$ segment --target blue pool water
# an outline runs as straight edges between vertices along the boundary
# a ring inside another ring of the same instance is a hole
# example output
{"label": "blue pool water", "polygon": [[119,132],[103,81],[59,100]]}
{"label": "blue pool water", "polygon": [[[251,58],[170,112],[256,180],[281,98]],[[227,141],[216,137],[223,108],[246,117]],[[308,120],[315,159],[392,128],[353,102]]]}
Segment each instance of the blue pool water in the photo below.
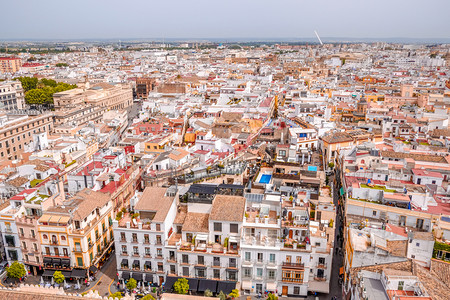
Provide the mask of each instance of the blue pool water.
{"label": "blue pool water", "polygon": [[266,174],[265,174],[261,175],[261,177],[259,183],[261,183],[268,184],[270,182],[272,175]]}

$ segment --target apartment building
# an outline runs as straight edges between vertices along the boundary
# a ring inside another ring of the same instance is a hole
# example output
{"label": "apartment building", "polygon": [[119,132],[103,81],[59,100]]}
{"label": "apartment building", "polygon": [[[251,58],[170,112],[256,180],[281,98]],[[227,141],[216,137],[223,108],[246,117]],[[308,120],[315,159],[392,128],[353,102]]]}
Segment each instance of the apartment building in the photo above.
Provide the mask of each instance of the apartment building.
{"label": "apartment building", "polygon": [[145,77],[141,77],[136,79],[136,94],[138,98],[143,99],[147,99],[148,97],[149,92],[152,92],[155,88],[156,82],[154,78]]}
{"label": "apartment building", "polygon": [[25,104],[24,93],[22,86],[20,81],[6,81],[0,83],[0,110],[7,110],[5,111],[18,110],[23,109]]}
{"label": "apartment building", "polygon": [[75,272],[78,278],[84,278],[88,273],[88,271],[94,271],[101,266],[103,262],[110,253],[113,242],[112,221],[114,217],[113,208],[113,202],[108,194],[93,191],[89,189],[84,189],[71,198],[65,201],[61,205],[49,207],[38,220],[39,224],[38,228],[44,267],[47,270],[53,270],[58,269]]}
{"label": "apartment building", "polygon": [[17,72],[21,69],[22,63],[21,59],[17,57],[10,56],[8,57],[0,57],[0,73],[15,73]]}
{"label": "apartment building", "polygon": [[116,250],[116,258],[119,278],[126,280],[133,278],[139,281],[143,281],[160,285],[164,282],[167,274],[174,270],[176,261],[175,249],[171,250],[166,249],[167,242],[170,235],[174,234],[173,222],[177,213],[177,194],[175,189],[171,188],[147,187],[134,207],[135,215],[127,213],[118,220],[113,220],[115,246]]}
{"label": "apartment building", "polygon": [[24,115],[22,116],[0,115],[0,158],[14,160],[20,158],[20,156],[24,151],[26,146],[33,142],[33,134],[36,134],[44,132],[51,132],[53,128],[53,119],[51,113],[45,113],[37,116],[28,116]]}

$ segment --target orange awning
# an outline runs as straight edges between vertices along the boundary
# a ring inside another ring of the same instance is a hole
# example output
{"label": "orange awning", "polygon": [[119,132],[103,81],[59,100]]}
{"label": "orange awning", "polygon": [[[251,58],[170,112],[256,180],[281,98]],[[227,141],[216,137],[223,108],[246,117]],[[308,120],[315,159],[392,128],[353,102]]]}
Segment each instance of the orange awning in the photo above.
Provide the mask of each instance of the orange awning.
{"label": "orange awning", "polygon": [[341,276],[344,272],[344,267],[340,267],[339,275],[340,274]]}

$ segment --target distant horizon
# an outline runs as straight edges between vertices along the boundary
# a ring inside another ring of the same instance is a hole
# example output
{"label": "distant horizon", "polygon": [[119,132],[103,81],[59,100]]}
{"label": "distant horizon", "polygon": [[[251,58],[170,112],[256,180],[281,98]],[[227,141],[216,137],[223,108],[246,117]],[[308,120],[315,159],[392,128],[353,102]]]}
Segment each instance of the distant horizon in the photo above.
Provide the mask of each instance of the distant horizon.
{"label": "distant horizon", "polygon": [[162,1],[130,0],[126,2],[119,0],[99,1],[79,0],[75,3],[50,0],[22,0],[2,2],[2,18],[0,18],[0,40],[82,40],[151,39],[174,38],[184,40],[188,39],[253,40],[294,40],[314,38],[315,29],[325,40],[327,36],[333,39],[343,37],[360,40],[370,36],[370,40],[412,39],[418,37],[432,41],[450,39],[448,11],[450,11],[450,0],[429,0],[425,2],[420,0],[380,0],[376,1],[346,0],[322,0],[314,1],[282,0],[274,2],[269,0],[230,0],[222,2],[205,0],[187,1],[178,0]]}
{"label": "distant horizon", "polygon": [[[0,38],[0,42],[86,42],[143,42],[166,42],[170,43],[181,42],[209,42],[234,43],[257,42],[286,42],[290,43],[303,42],[312,42],[319,43],[318,39],[314,36],[308,37],[143,37],[139,38],[135,37],[99,38]],[[414,42],[439,43],[443,44],[450,43],[450,37],[400,37],[367,37],[333,36],[320,36],[323,43],[337,43],[341,42],[345,43],[350,42],[382,42],[393,43]]]}

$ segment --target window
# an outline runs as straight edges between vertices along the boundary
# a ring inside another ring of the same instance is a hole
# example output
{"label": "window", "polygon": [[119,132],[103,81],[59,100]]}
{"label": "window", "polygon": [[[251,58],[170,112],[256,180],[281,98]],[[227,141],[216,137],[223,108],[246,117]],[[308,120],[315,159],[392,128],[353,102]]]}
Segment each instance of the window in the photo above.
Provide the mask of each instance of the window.
{"label": "window", "polygon": [[399,281],[398,284],[398,290],[403,290],[404,285],[404,281]]}
{"label": "window", "polygon": [[259,253],[258,252],[257,257],[258,262],[262,262],[263,260],[263,253]]}
{"label": "window", "polygon": [[150,248],[149,247],[145,247],[145,255],[150,256]]}
{"label": "window", "polygon": [[220,270],[218,269],[214,269],[213,272],[213,278],[218,279],[220,279]]}
{"label": "window", "polygon": [[163,256],[162,253],[162,249],[161,248],[157,248],[157,255],[158,257],[162,257]]}
{"label": "window", "polygon": [[137,235],[137,233],[132,233],[132,242],[138,242]]}
{"label": "window", "polygon": [[243,268],[244,277],[246,278],[250,278],[252,273],[251,271],[253,270],[250,268]]}
{"label": "window", "polygon": [[220,257],[213,257],[213,266],[220,266]]}
{"label": "window", "polygon": [[121,241],[125,242],[126,241],[126,237],[125,232],[121,232],[120,235],[121,233]]}
{"label": "window", "polygon": [[418,241],[416,244],[416,247],[420,247],[420,243]]}
{"label": "window", "polygon": [[268,270],[267,273],[268,279],[273,280],[275,279],[275,270]]}
{"label": "window", "polygon": [[148,245],[149,241],[149,236],[150,235],[146,234],[144,236],[144,243],[147,243]]}
{"label": "window", "polygon": [[133,247],[133,252],[135,255],[139,255],[139,248],[136,246]]}
{"label": "window", "polygon": [[375,211],[372,212],[374,217],[375,216],[377,215],[377,211],[373,210]]}
{"label": "window", "polygon": [[238,233],[238,224],[230,224],[230,232],[233,233]]}
{"label": "window", "polygon": [[157,235],[156,238],[156,244],[162,245],[160,244],[162,244],[161,235]]}
{"label": "window", "polygon": [[275,263],[275,254],[271,253],[269,256],[269,262],[271,263]]}
{"label": "window", "polygon": [[160,224],[156,224],[156,231],[161,231],[161,225]]}
{"label": "window", "polygon": [[82,257],[77,257],[77,264],[79,267],[83,267],[83,261]]}
{"label": "window", "polygon": [[249,252],[245,252],[245,261],[250,261],[250,260],[252,257],[251,253]]}
{"label": "window", "polygon": [[279,156],[283,157],[286,156],[286,151],[284,150],[279,150]]}
{"label": "window", "polygon": [[214,231],[218,232],[222,232],[222,223],[214,222]]}
{"label": "window", "polygon": [[164,271],[163,267],[163,263],[162,262],[158,262],[158,270],[159,272],[163,272]]}
{"label": "window", "polygon": [[122,245],[122,254],[125,255],[127,254],[127,246],[126,245]]}
{"label": "window", "polygon": [[183,276],[184,276],[188,277],[189,275],[189,267],[183,267]]}
{"label": "window", "polygon": [[182,256],[182,263],[187,264],[189,263],[188,255],[184,254]]}
{"label": "window", "polygon": [[204,265],[204,256],[198,256],[198,259],[197,264],[202,265]]}
{"label": "window", "polygon": [[35,243],[33,243],[33,247],[34,251],[38,251],[37,244]]}
{"label": "window", "polygon": [[300,287],[296,286],[294,286],[294,292],[292,292],[296,295],[300,294]]}
{"label": "window", "polygon": [[66,241],[66,237],[65,236],[61,236],[61,241]]}
{"label": "window", "polygon": [[21,236],[24,236],[24,233],[23,228],[19,228],[19,232]]}
{"label": "window", "polygon": [[43,234],[43,239],[47,240],[48,238],[49,237],[45,234]]}
{"label": "window", "polygon": [[263,269],[261,268],[257,268],[256,273],[257,278],[262,278],[263,276]]}

